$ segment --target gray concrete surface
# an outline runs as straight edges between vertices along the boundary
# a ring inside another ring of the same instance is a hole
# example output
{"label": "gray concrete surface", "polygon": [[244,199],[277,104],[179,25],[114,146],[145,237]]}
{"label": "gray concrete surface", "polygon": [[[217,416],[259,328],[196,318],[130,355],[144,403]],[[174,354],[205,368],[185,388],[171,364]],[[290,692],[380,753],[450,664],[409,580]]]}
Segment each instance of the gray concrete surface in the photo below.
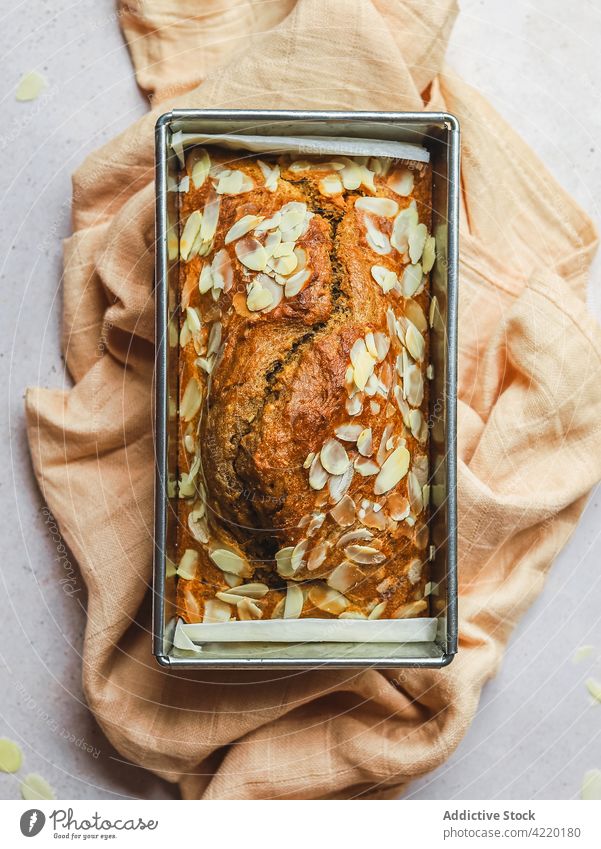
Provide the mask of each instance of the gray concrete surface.
{"label": "gray concrete surface", "polygon": [[[0,527],[5,549],[0,580],[4,602],[0,625],[0,735],[18,739],[25,753],[24,771],[40,771],[55,787],[59,798],[166,798],[177,794],[173,787],[121,760],[94,723],[83,702],[80,680],[80,655],[85,618],[83,589],[69,597],[59,583],[64,571],[30,468],[23,426],[23,396],[25,385],[63,386],[64,378],[59,343],[60,311],[60,239],[69,233],[70,173],[92,149],[105,142],[143,113],[147,104],[136,87],[111,0],[31,0],[0,9],[2,99],[0,193],[0,278],[0,360],[7,399],[1,410],[4,437],[0,443]],[[570,798],[578,794],[582,773],[592,766],[601,767],[601,706],[592,704],[582,682],[599,660],[573,665],[573,651],[585,642],[601,646],[600,571],[601,498],[595,492],[578,529],[555,565],[544,593],[517,629],[498,677],[486,687],[474,726],[446,765],[411,788],[410,798]],[[598,89],[601,67],[596,35],[601,24],[601,11],[597,3],[536,0],[530,3],[465,0],[448,55],[451,65],[486,94],[534,148],[559,180],[598,221],[601,178],[600,123]],[[45,73],[50,84],[44,95],[31,104],[16,103],[13,90],[21,74],[35,68]],[[0,774],[0,798],[18,798],[16,778]],[[598,266],[590,290],[591,307],[601,313],[601,291]]]}

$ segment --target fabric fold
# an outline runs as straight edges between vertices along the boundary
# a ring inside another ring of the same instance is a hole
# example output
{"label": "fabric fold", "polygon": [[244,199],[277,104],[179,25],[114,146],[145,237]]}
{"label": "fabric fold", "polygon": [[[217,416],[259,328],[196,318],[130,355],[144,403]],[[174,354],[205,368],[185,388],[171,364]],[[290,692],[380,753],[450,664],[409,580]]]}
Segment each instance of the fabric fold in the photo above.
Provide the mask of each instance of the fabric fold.
{"label": "fabric fold", "polygon": [[[448,758],[470,725],[484,684],[498,668],[512,628],[542,588],[550,564],[575,527],[589,490],[601,479],[601,333],[583,305],[588,269],[598,241],[592,223],[488,103],[444,66],[444,51],[457,8],[453,1],[425,5],[417,0],[275,0],[271,2],[129,2],[120,6],[120,18],[141,86],[150,94],[154,109],[118,138],[89,157],[73,178],[73,233],[65,247],[63,347],[74,387],[66,391],[29,389],[26,400],[27,431],[36,479],[80,567],[89,594],[83,659],[84,691],[98,722],[121,755],[180,785],[184,798],[389,798]],[[387,110],[443,108],[457,115],[462,125],[463,157],[461,210],[459,444],[460,653],[448,669],[175,674],[158,667],[151,656],[150,629],[153,476],[154,466],[151,406],[153,367],[153,126],[158,115],[172,107],[333,108]]]}

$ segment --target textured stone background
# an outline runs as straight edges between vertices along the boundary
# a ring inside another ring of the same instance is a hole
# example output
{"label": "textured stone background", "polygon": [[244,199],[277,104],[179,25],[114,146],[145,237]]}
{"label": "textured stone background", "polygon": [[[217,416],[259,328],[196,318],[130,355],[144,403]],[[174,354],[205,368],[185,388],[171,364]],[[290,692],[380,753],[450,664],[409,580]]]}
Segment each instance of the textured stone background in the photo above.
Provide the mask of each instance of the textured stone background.
{"label": "textured stone background", "polygon": [[[111,0],[32,0],[14,5],[2,18],[3,49],[0,64],[3,87],[0,145],[3,166],[0,172],[0,276],[0,361],[7,392],[0,414],[10,437],[1,439],[0,520],[5,558],[0,580],[5,599],[0,624],[0,735],[18,739],[25,753],[24,771],[38,771],[51,781],[61,799],[141,797],[153,799],[175,795],[173,787],[122,761],[94,723],[83,702],[80,681],[80,653],[85,620],[81,591],[68,597],[59,582],[64,574],[31,472],[23,427],[23,395],[26,384],[61,387],[64,379],[59,346],[61,239],[69,233],[70,174],[88,153],[127,126],[147,108],[136,86]],[[447,765],[412,787],[412,798],[569,798],[578,794],[583,771],[601,764],[601,706],[591,704],[583,683],[594,661],[573,665],[572,652],[583,643],[601,644],[601,609],[599,604],[601,504],[595,492],[579,527],[555,565],[544,593],[517,629],[499,675],[486,687],[474,725]],[[589,2],[464,0],[448,57],[450,64],[484,93],[527,140],[558,179],[598,221],[601,190],[601,115],[597,105],[601,60],[595,35],[601,24],[599,4]],[[50,86],[38,101],[17,104],[13,92],[20,75],[35,67],[46,75]],[[0,774],[0,798],[17,798],[20,790],[14,777]],[[590,303],[598,316],[601,312],[599,264],[591,284]]]}

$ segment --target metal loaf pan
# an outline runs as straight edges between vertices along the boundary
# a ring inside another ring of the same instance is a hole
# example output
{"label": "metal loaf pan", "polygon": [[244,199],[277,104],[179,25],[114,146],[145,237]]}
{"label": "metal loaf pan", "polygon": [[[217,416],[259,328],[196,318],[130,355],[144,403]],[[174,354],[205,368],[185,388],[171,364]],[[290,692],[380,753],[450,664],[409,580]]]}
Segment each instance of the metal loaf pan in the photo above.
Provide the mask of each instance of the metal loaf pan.
{"label": "metal loaf pan", "polygon": [[[174,110],[159,117],[156,127],[156,371],[155,375],[156,463],[153,619],[153,653],[161,665],[171,668],[254,668],[373,667],[384,668],[415,667],[440,668],[449,664],[457,650],[456,437],[457,289],[459,162],[460,157],[459,126],[455,117],[446,113],[349,112],[322,111]],[[437,636],[433,642],[399,644],[353,643],[256,644],[224,652],[217,643],[211,650],[194,657],[173,650],[175,579],[168,564],[176,560],[174,551],[177,521],[175,483],[176,477],[178,317],[177,280],[177,192],[167,190],[176,181],[178,162],[170,143],[172,134],[181,131],[195,133],[288,136],[323,136],[421,143],[429,149],[433,168],[433,232],[436,238],[437,258],[431,277],[431,288],[438,301],[439,315],[432,332],[431,353],[435,377],[431,384],[429,420],[432,497],[430,527],[435,553],[430,568],[438,593],[432,597],[432,614],[438,618]]]}

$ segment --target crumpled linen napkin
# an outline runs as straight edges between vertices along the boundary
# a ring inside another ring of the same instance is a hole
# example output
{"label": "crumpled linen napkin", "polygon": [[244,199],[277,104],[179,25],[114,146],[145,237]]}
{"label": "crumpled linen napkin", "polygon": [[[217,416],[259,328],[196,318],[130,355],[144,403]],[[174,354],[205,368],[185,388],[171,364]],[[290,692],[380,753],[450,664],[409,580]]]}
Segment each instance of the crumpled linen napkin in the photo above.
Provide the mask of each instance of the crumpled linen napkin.
{"label": "crumpled linen napkin", "polygon": [[[180,785],[185,798],[310,798],[389,797],[448,758],[470,724],[484,682],[496,672],[512,627],[543,587],[546,570],[577,522],[589,490],[601,477],[601,334],[584,307],[585,284],[597,237],[590,221],[485,101],[443,66],[443,53],[456,10],[451,0],[425,4],[417,0],[275,0],[269,3],[179,0],[127,0],[120,17],[140,84],[154,99],[153,111],[112,142],[90,156],[74,176],[73,234],[65,243],[63,351],[75,386],[69,391],[29,389],[26,401],[29,444],[39,486],[79,564],[89,595],[83,662],[85,693],[99,724],[122,755]],[[292,107],[413,110],[446,109],[460,117],[463,137],[460,294],[459,471],[460,653],[444,671],[430,670],[173,674],[158,667],[150,655],[150,593],[152,545],[153,442],[150,407],[153,366],[153,126],[158,114],[173,107]]]}

